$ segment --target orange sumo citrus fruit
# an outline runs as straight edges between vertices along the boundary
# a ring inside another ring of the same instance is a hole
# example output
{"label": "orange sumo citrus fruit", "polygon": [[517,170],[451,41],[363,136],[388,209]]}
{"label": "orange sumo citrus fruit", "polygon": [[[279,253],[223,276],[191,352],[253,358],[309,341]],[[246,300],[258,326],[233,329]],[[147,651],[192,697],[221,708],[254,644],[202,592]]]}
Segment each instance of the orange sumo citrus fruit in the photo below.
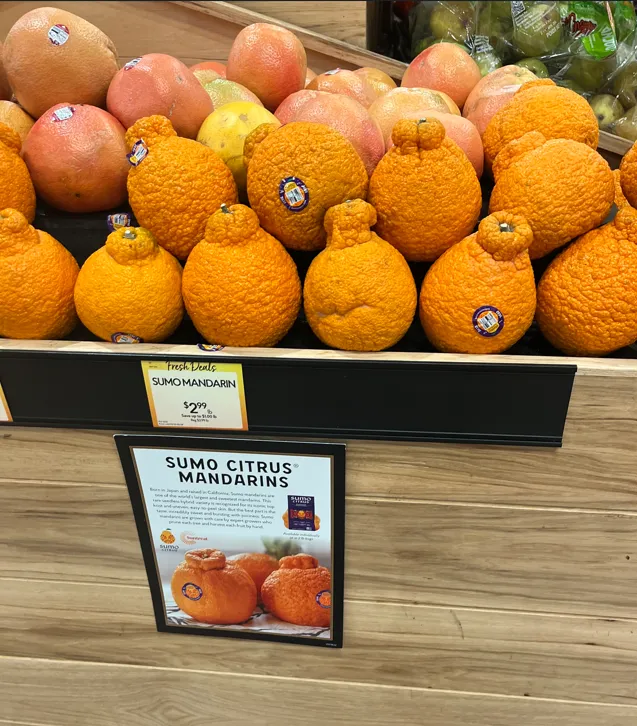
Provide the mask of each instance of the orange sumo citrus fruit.
{"label": "orange sumo citrus fruit", "polygon": [[522,337],[533,321],[536,303],[536,294],[534,276],[528,252],[533,236],[531,229],[523,218],[506,212],[498,212],[487,217],[481,221],[477,232],[452,247],[431,266],[424,280],[420,297],[420,317],[425,333],[433,345],[440,351],[460,353],[498,353],[506,350]]}
{"label": "orange sumo citrus fruit", "polygon": [[8,208],[17,210],[25,216],[28,222],[32,222],[35,216],[36,197],[34,187],[27,166],[20,156],[21,142],[19,134],[4,123],[0,123],[0,209]]}
{"label": "orange sumo citrus fruit", "polygon": [[486,164],[491,165],[501,150],[510,142],[519,138],[529,131],[540,131],[546,139],[569,139],[585,144],[593,149],[597,148],[599,137],[598,123],[595,114],[586,99],[569,89],[558,86],[550,79],[540,79],[524,83],[509,102],[496,113],[488,124],[483,137]]}
{"label": "orange sumo citrus fruit", "polygon": [[295,264],[281,243],[261,228],[256,214],[245,205],[234,205],[229,208],[224,205],[208,221],[204,239],[193,250],[185,266],[183,278],[183,295],[187,310],[196,328],[209,342],[229,346],[273,346],[286,334],[296,319],[301,303],[301,285]]}
{"label": "orange sumo citrus fruit", "polygon": [[257,603],[257,589],[253,580],[247,572],[237,565],[226,562],[224,553],[214,549],[201,549],[186,552],[185,559],[174,571],[171,582],[171,589],[174,600],[181,610],[198,622],[213,624],[237,624],[247,621],[252,615]]}
{"label": "orange sumo citrus fruit", "polygon": [[575,241],[551,263],[543,275],[538,286],[537,321],[544,336],[557,348],[568,355],[583,356],[603,356],[637,341],[637,212],[618,194],[616,201],[619,211],[612,222],[589,232]]}
{"label": "orange sumo citrus fruit", "polygon": [[104,340],[116,342],[120,335],[134,336],[144,342],[161,342],[171,335],[179,325],[183,316],[183,304],[181,296],[181,268],[177,260],[165,250],[158,246],[148,229],[127,227],[118,229],[109,235],[104,246],[91,255],[82,266],[75,288],[75,302],[81,322],[94,334]]}
{"label": "orange sumo citrus fruit", "polygon": [[257,128],[247,137],[244,148],[247,170],[247,188],[250,204],[258,216],[263,227],[289,248],[300,250],[316,250],[325,247],[326,237],[322,221],[327,209],[348,199],[366,198],[369,179],[363,162],[350,142],[339,132],[321,124],[306,122],[291,122],[279,128],[272,125],[263,125]]}
{"label": "orange sumo citrus fruit", "polygon": [[242,553],[227,558],[228,563],[238,566],[247,572],[254,582],[257,589],[257,593],[259,600],[263,583],[268,576],[279,568],[279,562],[272,556],[265,553]]}
{"label": "orange sumo citrus fruit", "polygon": [[369,229],[376,223],[376,214],[373,207],[362,200],[353,200],[329,209],[325,217],[325,226],[328,236],[327,247],[313,261],[306,275],[304,289],[304,306],[307,320],[317,337],[326,344],[335,348],[354,351],[379,351],[392,346],[403,337],[412,322],[417,301],[416,286],[408,264],[397,250]]}
{"label": "orange sumo citrus fruit", "polygon": [[237,189],[230,169],[211,149],[193,140],[177,137],[170,121],[162,116],[151,116],[138,120],[126,133],[126,141],[130,152],[131,167],[128,178],[129,201],[138,223],[152,233],[158,244],[180,259],[186,259],[191,250],[203,237],[207,220],[223,203],[234,204],[237,200]]}
{"label": "orange sumo citrus fruit", "polygon": [[331,620],[331,575],[329,569],[319,566],[318,559],[306,554],[301,554],[281,558],[278,569],[268,576],[262,586],[261,593],[265,608],[279,619],[293,624],[317,627],[329,627]]}
{"label": "orange sumo citrus fruit", "polygon": [[600,225],[610,211],[614,196],[613,175],[607,162],[594,150],[584,144],[569,139],[545,139],[540,132],[533,131],[507,145],[497,157],[493,169],[496,182],[490,200],[489,212],[505,210],[524,217],[533,231],[533,242],[529,250],[531,259],[537,259],[564,245],[574,238]]}
{"label": "orange sumo citrus fruit", "polygon": [[637,207],[637,143],[635,143],[624,156],[620,165],[620,171],[621,187],[624,195],[632,207]]}
{"label": "orange sumo citrus fruit", "polygon": [[77,318],[73,301],[73,291],[78,273],[78,266],[74,258],[62,245],[49,235],[30,226],[22,213],[12,209],[5,209],[0,212],[0,337],[23,339],[60,339],[71,333],[77,322]]}
{"label": "orange sumo citrus fruit", "polygon": [[464,152],[447,136],[443,124],[437,119],[424,117],[420,120],[401,120],[394,127],[392,138],[394,146],[380,161],[370,180],[369,202],[375,207],[378,216],[377,233],[395,247],[410,261],[433,261],[453,244],[461,240],[472,231],[478,219],[481,207],[481,188],[474,168]]}

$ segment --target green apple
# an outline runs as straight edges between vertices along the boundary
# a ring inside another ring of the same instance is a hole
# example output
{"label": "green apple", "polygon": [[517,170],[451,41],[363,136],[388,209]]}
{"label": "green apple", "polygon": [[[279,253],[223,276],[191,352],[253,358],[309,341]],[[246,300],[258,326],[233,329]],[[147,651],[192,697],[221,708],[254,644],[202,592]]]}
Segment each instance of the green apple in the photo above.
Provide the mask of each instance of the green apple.
{"label": "green apple", "polygon": [[631,108],[637,105],[637,63],[630,63],[616,75],[613,81],[613,92],[618,98],[624,107]]}
{"label": "green apple", "polygon": [[533,73],[539,78],[549,78],[549,72],[545,64],[537,58],[523,58],[514,64],[527,69]]}
{"label": "green apple", "polygon": [[591,92],[596,92],[602,87],[606,79],[606,64],[601,60],[592,59],[576,56],[571,59],[570,64],[566,72],[565,77],[576,82],[586,91]]}
{"label": "green apple", "polygon": [[598,122],[599,128],[606,131],[610,130],[610,127],[624,115],[625,111],[622,105],[616,97],[609,94],[599,94],[590,99],[589,103],[597,118]]}
{"label": "green apple", "polygon": [[623,116],[616,122],[612,130],[613,133],[634,143],[637,141],[637,106],[634,106]]}
{"label": "green apple", "polygon": [[475,61],[478,66],[483,77],[502,66],[502,61],[496,53],[492,51],[482,51],[484,52],[477,53],[473,56]]}
{"label": "green apple", "polygon": [[431,32],[436,38],[444,40],[451,40],[461,42],[467,38],[467,30],[462,16],[446,5],[440,4],[433,9],[430,19],[430,28]]}
{"label": "green apple", "polygon": [[485,7],[485,11],[489,11],[492,17],[501,19],[511,21],[511,5],[509,1],[493,0],[487,3],[484,3]]}
{"label": "green apple", "polygon": [[553,4],[527,4],[524,12],[514,18],[514,27],[513,40],[520,53],[525,56],[543,56],[548,55],[559,46],[562,38],[562,28],[559,8]]}

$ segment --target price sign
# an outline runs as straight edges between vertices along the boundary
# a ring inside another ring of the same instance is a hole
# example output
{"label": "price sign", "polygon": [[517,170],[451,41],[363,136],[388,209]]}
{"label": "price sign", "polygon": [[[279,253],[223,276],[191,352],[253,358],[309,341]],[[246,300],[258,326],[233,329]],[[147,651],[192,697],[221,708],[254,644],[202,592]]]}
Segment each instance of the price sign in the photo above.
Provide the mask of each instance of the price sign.
{"label": "price sign", "polygon": [[152,419],[154,427],[248,430],[248,425],[241,364],[225,364],[203,361],[141,361]]}
{"label": "price sign", "polygon": [[0,383],[0,422],[12,422],[12,418],[8,404],[1,385]]}

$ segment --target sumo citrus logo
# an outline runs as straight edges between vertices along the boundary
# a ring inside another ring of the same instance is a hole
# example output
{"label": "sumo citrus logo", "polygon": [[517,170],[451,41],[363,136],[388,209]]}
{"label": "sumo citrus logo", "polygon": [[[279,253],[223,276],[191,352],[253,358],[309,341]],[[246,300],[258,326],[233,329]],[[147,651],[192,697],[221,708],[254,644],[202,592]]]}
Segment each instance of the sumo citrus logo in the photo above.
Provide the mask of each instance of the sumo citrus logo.
{"label": "sumo citrus logo", "polygon": [[173,544],[175,541],[175,537],[170,529],[165,529],[160,535],[161,541],[166,544]]}
{"label": "sumo citrus logo", "polygon": [[199,542],[204,542],[208,541],[208,537],[203,537],[197,536],[190,532],[182,532],[180,535],[180,539],[184,544],[189,545],[193,545]]}

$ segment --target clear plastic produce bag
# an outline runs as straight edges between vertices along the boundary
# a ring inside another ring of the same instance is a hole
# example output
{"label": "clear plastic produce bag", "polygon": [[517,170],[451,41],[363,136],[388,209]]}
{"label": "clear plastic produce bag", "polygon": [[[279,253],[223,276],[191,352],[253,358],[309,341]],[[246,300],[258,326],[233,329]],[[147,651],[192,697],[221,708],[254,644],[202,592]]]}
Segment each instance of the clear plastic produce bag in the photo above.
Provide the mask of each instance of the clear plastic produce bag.
{"label": "clear plastic produce bag", "polygon": [[484,75],[503,65],[514,63],[526,66],[539,77],[546,77],[583,95],[589,100],[598,117],[600,128],[611,131],[632,141],[637,141],[637,44],[635,4],[627,0],[593,1],[526,2],[522,0],[502,1],[455,1],[431,2],[426,0],[415,4],[409,9],[408,26],[412,58],[434,43],[453,42],[463,45],[475,59]]}

